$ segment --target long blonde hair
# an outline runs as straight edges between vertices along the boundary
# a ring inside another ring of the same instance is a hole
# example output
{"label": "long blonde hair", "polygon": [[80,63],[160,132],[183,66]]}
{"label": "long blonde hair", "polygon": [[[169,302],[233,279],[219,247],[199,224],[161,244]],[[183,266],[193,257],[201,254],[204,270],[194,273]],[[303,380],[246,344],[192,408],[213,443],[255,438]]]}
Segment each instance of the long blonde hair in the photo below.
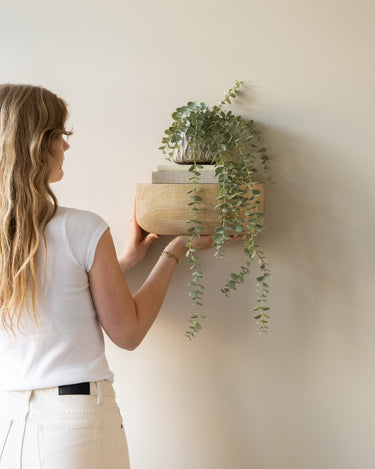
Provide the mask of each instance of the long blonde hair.
{"label": "long blonde hair", "polygon": [[[25,302],[30,291],[32,295],[32,318],[38,324],[36,305],[38,294],[37,290],[36,257],[40,240],[40,228],[42,231],[46,255],[47,251],[45,232],[46,226],[58,209],[58,202],[48,183],[50,170],[48,160],[52,141],[62,134],[71,135],[64,127],[68,114],[66,103],[53,93],[41,87],[28,85],[2,84],[0,88],[0,294],[1,324],[3,328],[14,333],[15,327],[19,328]],[[44,275],[47,271],[45,262]]]}

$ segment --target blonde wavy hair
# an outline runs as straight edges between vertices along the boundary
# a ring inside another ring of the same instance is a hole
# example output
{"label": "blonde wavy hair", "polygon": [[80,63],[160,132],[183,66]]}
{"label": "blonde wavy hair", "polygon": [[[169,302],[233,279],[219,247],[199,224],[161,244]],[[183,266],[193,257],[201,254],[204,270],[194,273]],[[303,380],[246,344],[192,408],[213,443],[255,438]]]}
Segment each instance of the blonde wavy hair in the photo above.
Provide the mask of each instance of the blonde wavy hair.
{"label": "blonde wavy hair", "polygon": [[[45,228],[57,211],[58,202],[48,183],[50,170],[48,160],[53,140],[63,134],[68,135],[72,133],[64,129],[68,114],[66,103],[53,93],[41,87],[29,85],[1,84],[0,89],[0,306],[2,327],[15,335],[15,329],[19,329],[21,317],[24,311],[24,305],[30,291],[32,298],[32,318],[38,326],[36,307],[38,295],[38,284],[36,270],[36,257],[40,241],[40,234],[42,230],[46,256],[47,252]],[[46,261],[44,271],[44,280],[46,273]]]}

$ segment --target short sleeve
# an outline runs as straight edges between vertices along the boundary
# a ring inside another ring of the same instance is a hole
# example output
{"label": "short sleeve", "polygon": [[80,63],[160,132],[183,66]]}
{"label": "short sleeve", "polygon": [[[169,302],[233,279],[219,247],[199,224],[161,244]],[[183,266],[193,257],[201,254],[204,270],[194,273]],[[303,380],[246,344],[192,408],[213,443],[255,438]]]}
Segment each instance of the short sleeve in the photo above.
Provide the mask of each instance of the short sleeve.
{"label": "short sleeve", "polygon": [[72,209],[67,213],[65,224],[66,235],[71,252],[77,262],[82,268],[88,272],[91,268],[94,260],[97,245],[103,233],[109,226],[107,222],[100,216],[93,212],[84,210]]}

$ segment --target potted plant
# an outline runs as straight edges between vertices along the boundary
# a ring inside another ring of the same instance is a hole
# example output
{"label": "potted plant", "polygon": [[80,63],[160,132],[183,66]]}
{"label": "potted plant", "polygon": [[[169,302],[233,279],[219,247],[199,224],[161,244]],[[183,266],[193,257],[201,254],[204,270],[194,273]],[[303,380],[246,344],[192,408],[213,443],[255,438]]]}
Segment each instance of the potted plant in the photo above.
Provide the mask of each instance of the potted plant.
{"label": "potted plant", "polygon": [[218,213],[219,223],[213,233],[215,256],[221,259],[225,256],[225,247],[232,236],[241,235],[245,260],[236,273],[232,273],[221,291],[227,296],[244,282],[244,277],[249,273],[251,264],[257,260],[260,272],[256,279],[257,298],[254,310],[254,316],[260,332],[267,332],[269,319],[267,301],[269,290],[268,280],[270,276],[270,269],[263,252],[255,237],[264,230],[264,213],[260,209],[260,193],[257,183],[259,179],[258,175],[262,175],[266,182],[270,182],[269,169],[269,158],[260,133],[253,120],[248,120],[224,108],[232,99],[237,97],[243,82],[236,81],[234,86],[226,93],[223,100],[218,104],[210,107],[204,103],[189,102],[184,106],[178,107],[172,115],[172,123],[165,132],[160,149],[167,155],[166,159],[181,164],[187,164],[192,177],[188,178],[192,185],[189,195],[190,218],[187,222],[189,226],[188,232],[190,236],[187,254],[192,275],[190,296],[194,305],[194,312],[189,318],[190,325],[185,335],[191,339],[201,328],[201,320],[205,318],[201,311],[204,287],[202,283],[203,275],[196,250],[192,246],[193,240],[200,237],[201,231],[200,207],[202,187],[199,183],[203,164],[210,164],[214,166],[220,189],[215,209]]}

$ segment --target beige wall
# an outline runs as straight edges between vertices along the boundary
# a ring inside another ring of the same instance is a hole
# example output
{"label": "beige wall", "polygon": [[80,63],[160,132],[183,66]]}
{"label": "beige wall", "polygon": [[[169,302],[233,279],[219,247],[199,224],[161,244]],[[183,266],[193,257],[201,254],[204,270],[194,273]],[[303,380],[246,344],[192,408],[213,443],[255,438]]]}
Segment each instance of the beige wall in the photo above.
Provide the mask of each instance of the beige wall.
{"label": "beige wall", "polygon": [[[65,179],[53,186],[61,204],[95,211],[109,222],[118,251],[122,248],[128,228],[136,182],[150,182],[152,170],[164,160],[158,147],[174,107],[196,99],[213,105],[236,79],[247,81],[246,99],[236,111],[257,120],[262,129],[274,161],[273,172],[276,183],[267,193],[267,230],[261,240],[272,267],[272,326],[268,336],[258,336],[250,310],[255,300],[253,282],[247,283],[229,302],[219,291],[227,276],[242,260],[240,245],[230,247],[230,256],[219,263],[209,252],[202,255],[206,281],[205,311],[209,317],[200,336],[191,344],[183,335],[191,309],[186,284],[191,279],[185,262],[179,265],[161,313],[149,335],[135,352],[122,351],[107,341],[108,359],[116,376],[115,387],[125,422],[134,469],[372,469],[375,465],[375,402],[374,227],[374,101],[375,95],[374,22],[375,6],[371,0],[212,1],[208,0],[142,2],[92,1],[16,1],[2,6],[0,18],[1,82],[27,82],[47,86],[69,100],[75,132],[65,164]],[[132,290],[142,282],[169,238],[163,237],[154,244],[146,261],[126,274]]]}

